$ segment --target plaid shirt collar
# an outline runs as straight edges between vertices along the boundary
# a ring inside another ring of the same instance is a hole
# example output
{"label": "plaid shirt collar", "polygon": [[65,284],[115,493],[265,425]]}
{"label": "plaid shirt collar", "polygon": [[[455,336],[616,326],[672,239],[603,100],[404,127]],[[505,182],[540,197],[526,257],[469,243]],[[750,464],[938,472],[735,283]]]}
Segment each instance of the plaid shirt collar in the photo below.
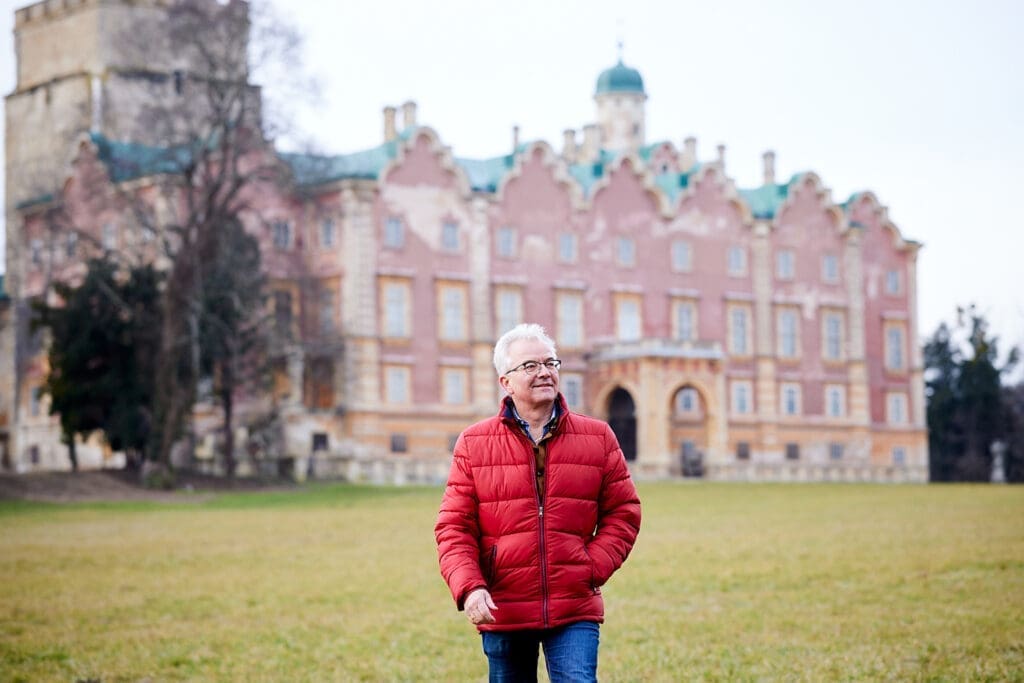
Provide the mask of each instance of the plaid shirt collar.
{"label": "plaid shirt collar", "polygon": [[[504,408],[502,412],[502,418],[515,421],[522,429],[529,439],[535,443],[530,432],[529,423],[520,416],[510,396],[504,399]],[[545,425],[541,439],[542,441],[554,432],[562,412],[560,401],[556,399],[553,405],[552,415]]]}

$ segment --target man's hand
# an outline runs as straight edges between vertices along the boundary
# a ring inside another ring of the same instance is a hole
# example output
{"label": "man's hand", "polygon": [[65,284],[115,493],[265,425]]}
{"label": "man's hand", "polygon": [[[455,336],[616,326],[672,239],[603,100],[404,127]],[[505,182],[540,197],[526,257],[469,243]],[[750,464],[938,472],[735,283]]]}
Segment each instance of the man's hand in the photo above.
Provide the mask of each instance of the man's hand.
{"label": "man's hand", "polygon": [[498,609],[492,599],[488,590],[484,588],[478,588],[469,593],[464,602],[464,609],[468,619],[475,625],[495,623],[496,620],[491,611]]}

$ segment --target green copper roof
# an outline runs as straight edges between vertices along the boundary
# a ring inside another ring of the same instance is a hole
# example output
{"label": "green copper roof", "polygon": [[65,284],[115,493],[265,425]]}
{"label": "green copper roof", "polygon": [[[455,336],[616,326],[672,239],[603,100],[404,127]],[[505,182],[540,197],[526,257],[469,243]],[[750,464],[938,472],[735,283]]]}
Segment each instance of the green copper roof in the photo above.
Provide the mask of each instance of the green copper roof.
{"label": "green copper roof", "polygon": [[136,143],[112,141],[97,133],[92,133],[89,137],[98,150],[99,158],[107,167],[112,181],[116,183],[150,175],[165,173],[178,173],[183,169],[192,157],[191,151],[185,145],[167,148],[149,146]]}
{"label": "green copper roof", "polygon": [[[301,186],[311,186],[348,178],[376,180],[385,166],[397,158],[400,144],[414,135],[415,130],[404,130],[397,139],[367,150],[344,155],[322,155],[291,153],[279,153],[278,157],[292,169],[296,183]],[[99,157],[108,168],[112,181],[119,182],[155,173],[178,172],[189,157],[189,150],[184,148],[164,149],[137,144],[111,141],[95,133],[91,138],[99,151]],[[510,154],[482,159],[455,158],[455,162],[465,173],[472,191],[494,193],[514,165],[516,156]],[[796,174],[787,183],[763,185],[757,188],[737,190],[740,196],[750,207],[752,215],[759,219],[772,219],[786,200],[795,181],[802,174]],[[601,150],[596,162],[568,165],[568,173],[579,185],[585,197],[590,197],[596,185],[620,154],[609,150]],[[702,167],[698,163],[686,173],[654,173],[654,184],[673,204],[688,186],[693,174]],[[648,162],[653,150],[663,142],[642,147],[638,155]],[[52,197],[48,196],[18,205],[23,209],[33,203]],[[529,144],[522,144],[518,151],[523,152]],[[843,207],[853,201],[855,194]]]}
{"label": "green copper roof", "polygon": [[788,197],[791,188],[802,174],[794,174],[786,184],[768,184],[754,189],[738,189],[738,193],[745,202],[750,206],[753,217],[759,219],[771,219],[775,217],[778,210]]}
{"label": "green copper roof", "polygon": [[595,95],[613,92],[625,92],[644,93],[643,80],[638,70],[626,66],[620,59],[616,65],[602,72],[598,77],[595,91]]}

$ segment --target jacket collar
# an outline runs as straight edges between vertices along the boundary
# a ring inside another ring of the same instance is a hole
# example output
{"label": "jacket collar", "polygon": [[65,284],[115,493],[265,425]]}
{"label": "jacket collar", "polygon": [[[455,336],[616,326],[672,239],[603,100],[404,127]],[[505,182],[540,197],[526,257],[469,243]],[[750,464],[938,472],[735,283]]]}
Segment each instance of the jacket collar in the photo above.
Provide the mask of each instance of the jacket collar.
{"label": "jacket collar", "polygon": [[[502,399],[498,416],[502,421],[519,426],[530,439],[529,425],[518,413],[511,397],[507,396]],[[552,416],[546,424],[544,430],[544,436],[555,433],[563,416],[568,413],[568,407],[562,394],[559,392],[553,405]]]}

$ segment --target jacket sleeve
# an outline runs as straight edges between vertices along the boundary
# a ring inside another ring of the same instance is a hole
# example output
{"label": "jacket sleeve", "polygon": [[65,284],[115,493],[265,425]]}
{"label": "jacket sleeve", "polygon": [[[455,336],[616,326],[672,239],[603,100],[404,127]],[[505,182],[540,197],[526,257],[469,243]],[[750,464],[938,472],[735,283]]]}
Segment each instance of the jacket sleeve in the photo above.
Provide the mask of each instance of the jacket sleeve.
{"label": "jacket sleeve", "polygon": [[622,452],[614,433],[607,426],[605,436],[606,454],[600,494],[598,504],[598,518],[595,535],[588,545],[588,550],[594,563],[595,581],[598,586],[603,585],[628,557],[638,535],[641,521],[641,505]]}
{"label": "jacket sleeve", "polygon": [[449,588],[459,610],[463,609],[464,599],[471,590],[486,586],[479,560],[479,546],[478,501],[471,468],[469,464],[468,449],[464,435],[460,435],[455,446],[452,464],[434,531],[438,549],[440,571]]}

